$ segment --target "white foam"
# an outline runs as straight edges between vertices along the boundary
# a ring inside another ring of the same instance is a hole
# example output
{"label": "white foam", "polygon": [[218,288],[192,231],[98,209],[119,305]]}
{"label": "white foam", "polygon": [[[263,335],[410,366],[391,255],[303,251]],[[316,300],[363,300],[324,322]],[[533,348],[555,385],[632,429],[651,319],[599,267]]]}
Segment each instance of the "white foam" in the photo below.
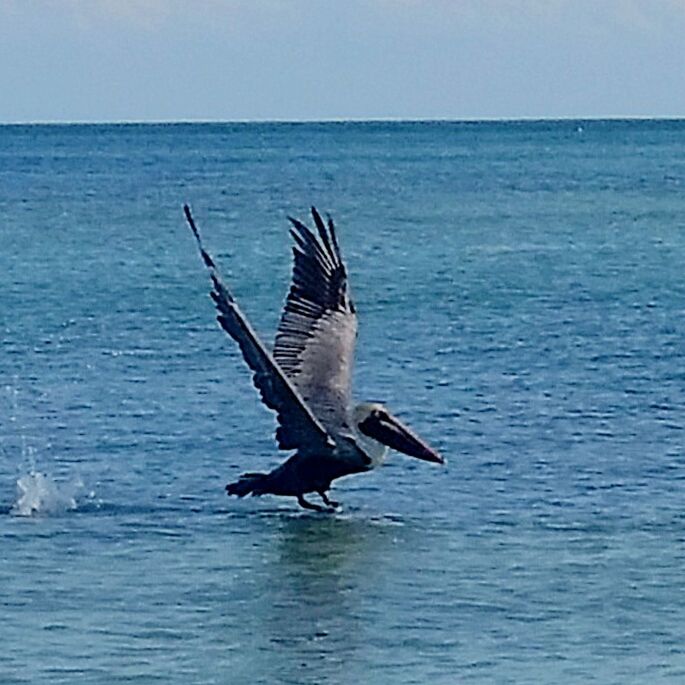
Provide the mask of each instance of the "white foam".
{"label": "white foam", "polygon": [[58,483],[46,474],[32,470],[17,480],[18,497],[11,510],[12,514],[18,516],[27,516],[57,514],[76,509],[77,505],[76,496],[79,490],[83,487],[83,483],[79,480],[63,483]]}

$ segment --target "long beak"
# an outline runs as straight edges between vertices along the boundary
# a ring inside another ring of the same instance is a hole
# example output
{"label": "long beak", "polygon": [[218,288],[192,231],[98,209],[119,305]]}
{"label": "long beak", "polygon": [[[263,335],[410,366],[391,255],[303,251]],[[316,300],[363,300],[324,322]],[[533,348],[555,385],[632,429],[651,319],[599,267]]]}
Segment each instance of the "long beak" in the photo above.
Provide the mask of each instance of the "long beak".
{"label": "long beak", "polygon": [[367,435],[395,450],[416,458],[435,463],[445,464],[444,458],[416,435],[395,417],[384,411],[382,416],[371,415],[358,425],[361,431]]}

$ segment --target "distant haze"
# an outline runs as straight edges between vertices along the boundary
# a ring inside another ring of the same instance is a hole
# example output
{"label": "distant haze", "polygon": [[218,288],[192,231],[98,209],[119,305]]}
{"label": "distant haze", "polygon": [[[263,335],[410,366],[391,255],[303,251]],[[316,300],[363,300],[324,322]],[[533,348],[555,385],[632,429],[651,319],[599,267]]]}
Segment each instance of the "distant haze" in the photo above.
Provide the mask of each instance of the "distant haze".
{"label": "distant haze", "polygon": [[677,0],[187,0],[1,0],[0,11],[0,122],[58,121],[285,120],[404,118],[648,117],[685,115],[685,1]]}

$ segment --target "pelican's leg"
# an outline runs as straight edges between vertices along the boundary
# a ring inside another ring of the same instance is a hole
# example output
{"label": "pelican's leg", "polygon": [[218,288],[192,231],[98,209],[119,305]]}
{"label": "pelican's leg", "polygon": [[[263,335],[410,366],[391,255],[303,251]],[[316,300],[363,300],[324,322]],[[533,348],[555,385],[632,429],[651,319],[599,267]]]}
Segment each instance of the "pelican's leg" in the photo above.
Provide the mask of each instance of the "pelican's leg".
{"label": "pelican's leg", "polygon": [[318,493],[321,498],[326,505],[334,509],[338,508],[341,504],[339,502],[329,499],[325,491],[318,491]]}
{"label": "pelican's leg", "polygon": [[327,510],[319,505],[318,505],[305,500],[303,495],[299,494],[297,497],[298,504],[303,508],[313,510],[319,512],[323,512]]}

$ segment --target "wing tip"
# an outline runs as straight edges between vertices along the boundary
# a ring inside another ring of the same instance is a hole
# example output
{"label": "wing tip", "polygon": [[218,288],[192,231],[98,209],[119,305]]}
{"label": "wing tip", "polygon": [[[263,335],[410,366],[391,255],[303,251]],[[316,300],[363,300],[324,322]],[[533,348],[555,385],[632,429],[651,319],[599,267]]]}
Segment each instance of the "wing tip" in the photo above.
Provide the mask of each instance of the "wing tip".
{"label": "wing tip", "polygon": [[318,211],[314,205],[313,204],[310,208],[310,210],[311,214],[314,221],[317,226],[322,220],[320,215]]}
{"label": "wing tip", "polygon": [[201,236],[193,217],[190,206],[184,202],[183,209],[186,220],[196,240],[200,254],[204,263],[207,268],[217,271],[217,267],[209,253],[208,253],[204,247]]}
{"label": "wing tip", "polygon": [[287,215],[287,219],[293,225],[289,232],[301,248],[307,252],[314,250],[324,262],[327,267],[332,270],[343,265],[343,262],[336,233],[335,225],[330,214],[326,213],[326,223],[315,205],[309,207],[316,227],[316,233],[303,222],[291,215]]}
{"label": "wing tip", "polygon": [[316,207],[312,205],[311,210],[311,214],[317,229],[319,236],[327,254],[333,261],[335,264],[335,253],[332,248],[331,241],[326,228],[326,225]]}
{"label": "wing tip", "polygon": [[187,203],[183,203],[183,211],[187,222],[193,234],[198,242],[201,242],[201,239],[191,211],[190,207]]}

